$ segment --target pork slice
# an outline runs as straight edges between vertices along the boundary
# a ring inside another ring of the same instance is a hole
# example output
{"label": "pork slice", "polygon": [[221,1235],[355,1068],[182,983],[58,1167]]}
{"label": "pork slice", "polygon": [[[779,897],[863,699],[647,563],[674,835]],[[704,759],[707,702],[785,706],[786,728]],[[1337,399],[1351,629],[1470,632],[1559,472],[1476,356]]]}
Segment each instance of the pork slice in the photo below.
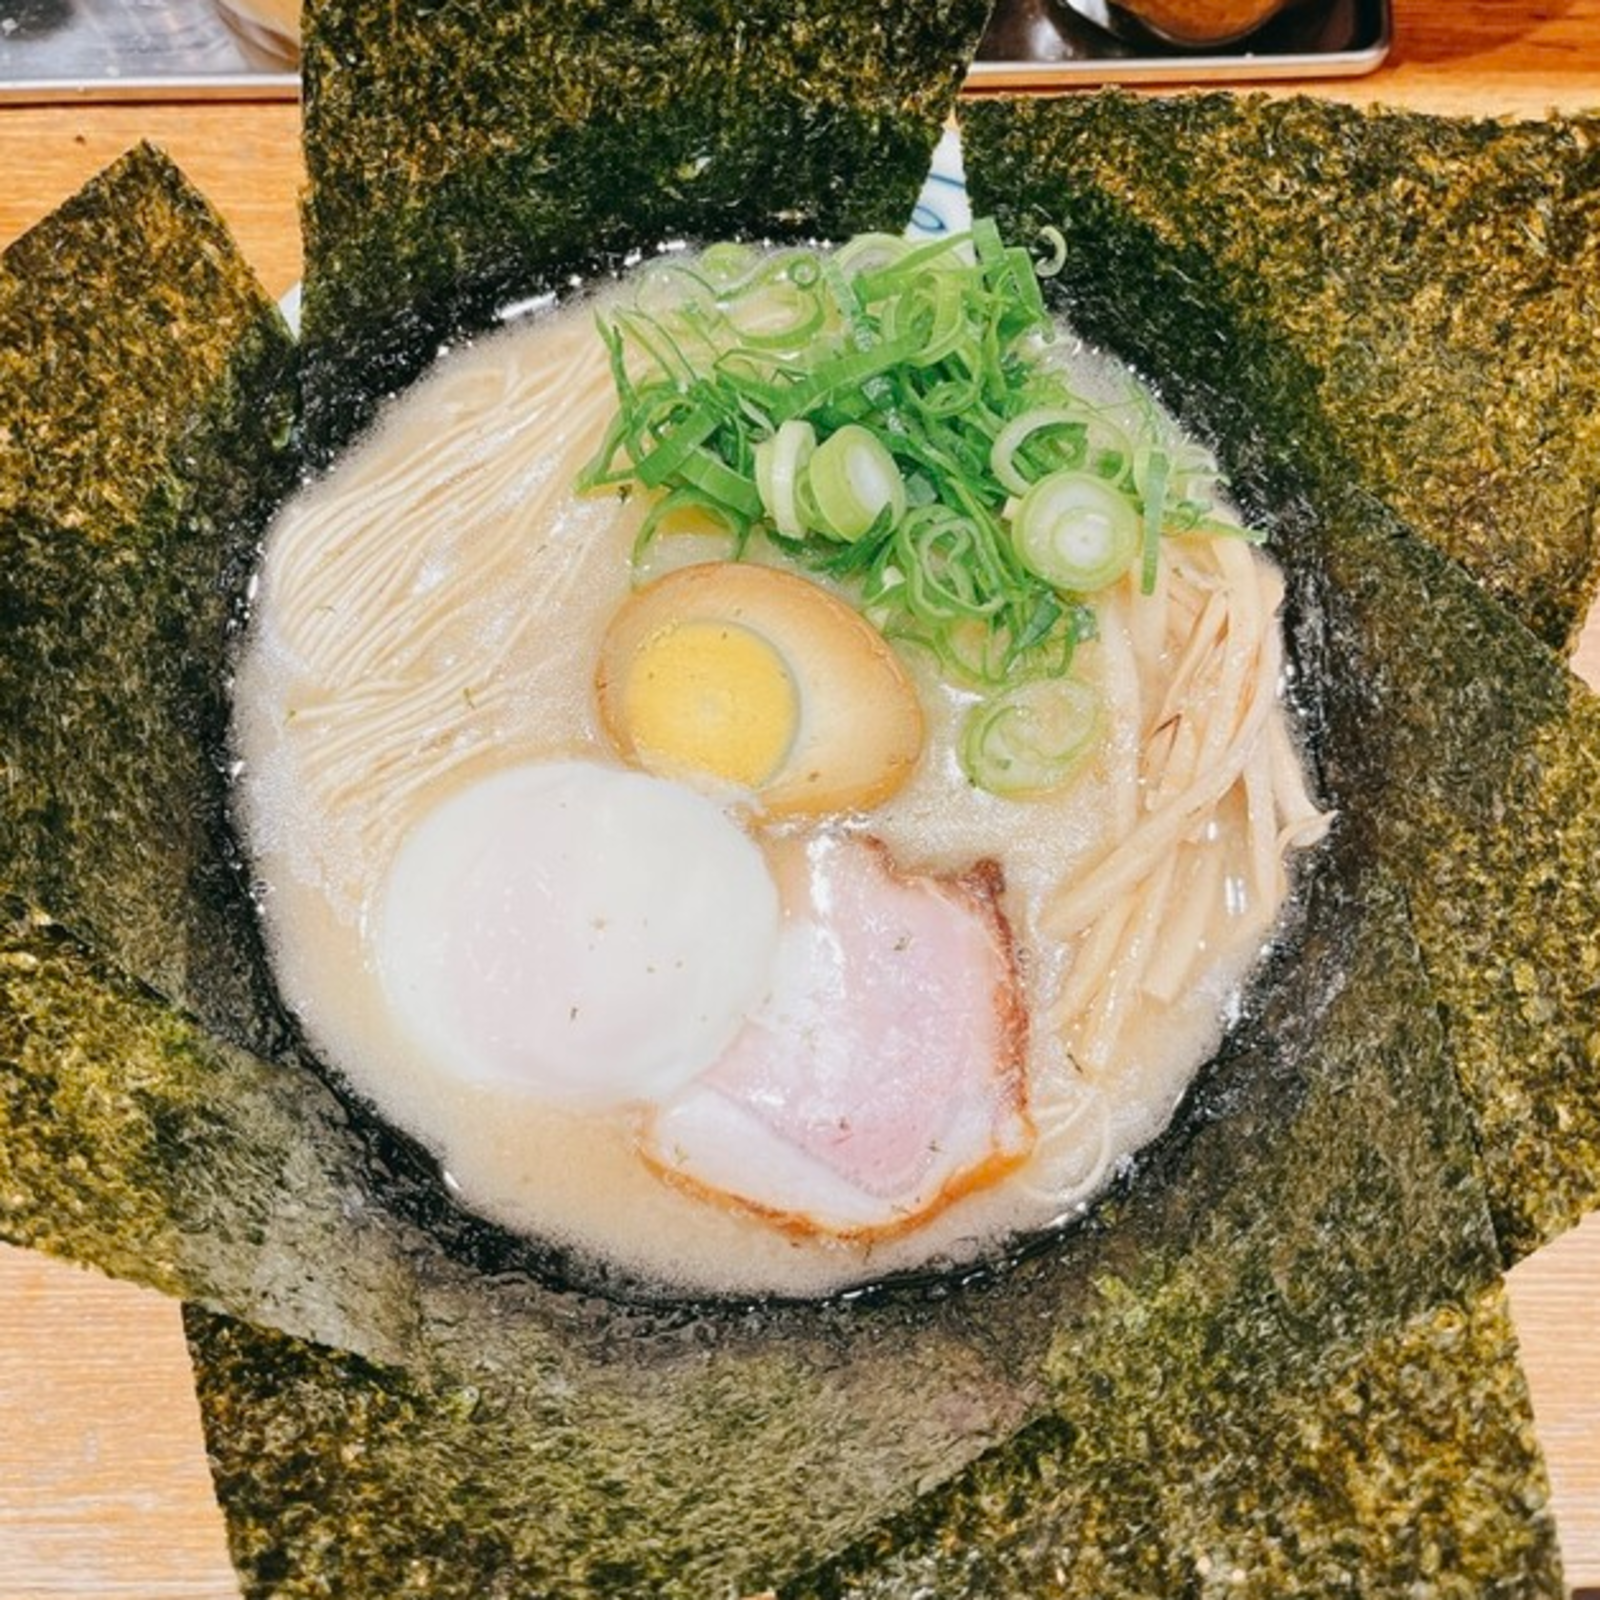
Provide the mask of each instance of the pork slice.
{"label": "pork slice", "polygon": [[775,861],[785,909],[772,993],[715,1065],[657,1111],[645,1128],[644,1157],[675,1182],[754,1210],[795,1231],[860,1236],[900,1231],[1019,1164],[1034,1142],[1025,1102],[1026,1013],[1010,933],[1000,908],[1000,869],[986,863],[956,878],[901,875],[878,841],[823,836],[778,846]]}

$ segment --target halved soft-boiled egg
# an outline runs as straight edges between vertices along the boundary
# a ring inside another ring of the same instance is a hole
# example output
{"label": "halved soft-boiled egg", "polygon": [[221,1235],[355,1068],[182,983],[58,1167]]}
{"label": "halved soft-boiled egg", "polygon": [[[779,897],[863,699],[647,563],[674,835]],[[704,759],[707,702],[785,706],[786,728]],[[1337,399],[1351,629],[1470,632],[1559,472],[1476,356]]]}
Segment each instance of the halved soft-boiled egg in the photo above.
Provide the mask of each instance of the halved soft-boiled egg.
{"label": "halved soft-boiled egg", "polygon": [[603,639],[596,677],[600,713],[607,732],[624,758],[660,775],[749,791],[774,816],[869,808],[895,792],[911,773],[921,753],[925,729],[920,704],[907,673],[882,635],[846,603],[803,577],[751,563],[714,561],[680,569],[641,588],[620,606]]}
{"label": "halved soft-boiled egg", "polygon": [[401,843],[378,901],[373,932],[375,963],[391,1005],[407,1031],[460,1081],[511,1085],[543,1100],[597,1106],[671,1094],[720,1057],[768,991],[781,918],[777,887],[759,848],[712,800],[676,783],[583,761],[561,760],[512,765],[461,788],[426,813]]}

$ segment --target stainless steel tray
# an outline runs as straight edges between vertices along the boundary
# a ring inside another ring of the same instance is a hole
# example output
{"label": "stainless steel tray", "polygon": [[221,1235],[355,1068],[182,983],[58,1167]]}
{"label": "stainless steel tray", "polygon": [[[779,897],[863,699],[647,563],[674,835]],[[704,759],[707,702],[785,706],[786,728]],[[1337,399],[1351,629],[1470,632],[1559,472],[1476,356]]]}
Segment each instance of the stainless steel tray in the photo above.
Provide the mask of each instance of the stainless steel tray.
{"label": "stainless steel tray", "polygon": [[[0,101],[294,98],[300,85],[294,66],[255,37],[228,23],[211,0],[0,0]],[[968,92],[1081,86],[1097,82],[1190,82],[1349,75],[1371,70],[1384,58],[1390,40],[1390,0],[1306,0],[1241,46],[1211,54],[1122,41],[1072,10],[1065,0],[1001,0],[967,81]]]}
{"label": "stainless steel tray", "polygon": [[68,100],[287,99],[298,95],[299,79],[293,63],[271,50],[261,38],[230,25],[210,0],[0,0],[0,100],[16,103],[44,103]]}
{"label": "stainless steel tray", "polygon": [[1352,76],[1375,70],[1388,53],[1392,34],[1391,0],[1302,0],[1241,44],[1209,51],[1168,47],[1153,39],[1129,42],[1088,19],[1065,0],[1000,0],[967,81],[967,92],[1080,87],[1095,83],[1183,83]]}

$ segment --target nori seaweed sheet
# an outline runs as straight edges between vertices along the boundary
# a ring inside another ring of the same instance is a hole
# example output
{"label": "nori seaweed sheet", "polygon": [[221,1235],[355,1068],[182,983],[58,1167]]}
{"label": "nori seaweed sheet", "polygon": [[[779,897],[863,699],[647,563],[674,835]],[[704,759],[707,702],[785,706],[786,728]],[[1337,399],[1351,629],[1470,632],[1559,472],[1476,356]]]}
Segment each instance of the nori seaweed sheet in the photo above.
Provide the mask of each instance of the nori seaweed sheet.
{"label": "nori seaweed sheet", "polygon": [[277,1029],[244,877],[229,848],[225,817],[226,678],[215,671],[215,644],[236,605],[263,526],[299,466],[291,445],[293,344],[274,307],[254,282],[214,214],[156,150],[135,150],[7,251],[0,269],[0,796],[0,889],[45,907],[228,1037],[269,1045]]}
{"label": "nori seaweed sheet", "polygon": [[[1132,1585],[1207,1552],[1228,1571],[1248,1557],[1264,1580],[1292,1570],[1308,1595],[1338,1572],[1353,1592],[1382,1593],[1386,1570],[1410,1584],[1431,1568],[1457,1586],[1487,1576],[1513,1593],[1558,1594],[1560,1577],[1512,1341],[1492,1317],[1468,1345],[1451,1335],[1496,1282],[1496,1253],[1449,1064],[1397,891],[1353,868],[1318,881],[1297,959],[1209,1078],[1187,1135],[1164,1143],[1150,1180],[1121,1195],[1112,1216],[968,1299],[993,1341],[1016,1340],[1008,1313],[1022,1305],[1042,1343],[1028,1425],[941,1491],[933,1478],[896,1485],[893,1515],[808,1576],[793,1560],[828,1552],[778,1544],[737,1523],[730,1543],[686,1466],[673,1477],[678,1507],[639,1537],[640,1506],[626,1472],[639,1441],[539,1427],[524,1375],[496,1376],[489,1361],[400,1374],[191,1311],[188,1323],[217,1481],[247,1595],[630,1596],[737,1594],[772,1585],[796,1596],[851,1593],[990,1597],[1190,1592]],[[759,1448],[745,1394],[734,1408],[726,1469],[781,1497],[784,1465]],[[897,1326],[905,1360],[920,1346],[917,1313],[863,1305],[843,1315]],[[1436,1433],[1438,1419],[1474,1429],[1475,1469],[1451,1491],[1462,1443]],[[1274,1437],[1287,1467],[1302,1450],[1309,1461],[1280,1481],[1274,1457],[1235,1454]],[[820,1470],[851,1480],[859,1469],[841,1435]],[[949,1405],[960,1393],[942,1376],[920,1397],[923,1407]],[[1313,1466],[1348,1496],[1324,1505],[1306,1479]],[[1405,1522],[1409,1533],[1375,1566],[1368,1556]],[[1042,1531],[1071,1527],[1073,1563]],[[1342,1412],[1301,1411],[1308,1395]]]}
{"label": "nori seaweed sheet", "polygon": [[[1521,620],[1478,594],[1462,566],[1404,534],[1372,488],[1359,403],[1336,393],[1285,297],[1240,284],[1251,275],[1209,229],[1174,240],[1169,220],[1150,221],[1146,193],[1125,174],[1104,175],[1084,156],[1088,144],[1167,138],[1185,161],[1240,163],[1226,188],[1294,189],[1296,180],[1276,165],[1264,176],[1260,146],[1304,160],[1325,143],[1333,153],[1309,167],[1331,219],[1354,172],[1432,172],[1451,216],[1477,215],[1469,180],[1502,197],[1501,180],[1482,180],[1482,147],[1505,135],[1493,172],[1529,147],[1577,152],[1564,174],[1575,204],[1546,218],[1550,237],[1564,240],[1563,259],[1586,261],[1600,248],[1599,175],[1577,130],[1553,128],[1543,135],[1401,115],[1361,115],[1304,101],[1280,106],[1208,98],[1172,106],[1111,95],[1080,102],[983,102],[964,113],[964,145],[973,200],[1021,237],[1055,225],[1069,248],[1054,294],[1077,326],[1143,370],[1190,425],[1215,439],[1240,496],[1270,520],[1289,560],[1303,537],[1324,543],[1328,581],[1352,610],[1350,654],[1329,685],[1360,737],[1327,746],[1348,790],[1383,794],[1368,809],[1380,851],[1406,885],[1473,1119],[1504,1257],[1513,1262],[1600,1202],[1600,701],[1522,626],[1543,621],[1540,601],[1526,599]],[[1600,455],[1570,459],[1596,425],[1589,397],[1600,371],[1591,349],[1587,365],[1564,380],[1559,405],[1534,385],[1523,402],[1566,476],[1553,489],[1540,471],[1486,478],[1506,569],[1537,579],[1527,593],[1561,591],[1574,606],[1590,592],[1592,556],[1549,558],[1544,535],[1560,546],[1559,525],[1588,527],[1600,486]],[[1563,370],[1565,327],[1542,295],[1507,299],[1496,324],[1511,370],[1547,329],[1557,342],[1552,370]],[[1474,456],[1514,433],[1489,385],[1476,418],[1456,413],[1450,355],[1438,406],[1452,415],[1459,455]],[[1371,372],[1373,414],[1433,415],[1435,367],[1407,377]],[[1526,250],[1526,216],[1511,210],[1498,229],[1481,215],[1472,248],[1481,264],[1496,238],[1509,264],[1492,282],[1513,291]],[[1463,502],[1451,486],[1422,474],[1405,496],[1435,532]],[[1321,521],[1305,528],[1274,514],[1290,473],[1316,479]],[[1391,315],[1403,324],[1419,285],[1410,280]],[[1424,211],[1398,204],[1413,233],[1429,233]],[[1525,498],[1561,494],[1564,519]],[[1339,259],[1331,243],[1300,275]],[[1344,240],[1344,224],[1329,220],[1330,239]]]}
{"label": "nori seaweed sheet", "polygon": [[1106,1338],[1074,1354],[1051,1413],[855,1550],[780,1593],[780,1600],[991,1600],[1079,1596],[1101,1600],[1226,1596],[1255,1600],[1460,1596],[1472,1600],[1564,1600],[1565,1594],[1532,1414],[1504,1296],[1497,1288],[1463,1304],[1447,1304],[1372,1339],[1353,1355],[1332,1349],[1306,1373],[1263,1365],[1248,1338],[1219,1338],[1196,1285],[1180,1280],[1140,1299],[1115,1291],[1126,1315],[1106,1322]]}
{"label": "nori seaweed sheet", "polygon": [[843,236],[909,216],[937,138],[988,18],[989,0],[933,0],[911,7],[889,0],[695,0],[629,5],[600,0],[448,7],[334,0],[307,8],[303,59],[308,173],[304,323],[308,431],[314,457],[325,460],[369,418],[377,401],[415,377],[447,339],[490,325],[499,306],[620,264],[627,253],[682,238]]}
{"label": "nori seaweed sheet", "polygon": [[[362,1131],[310,1074],[225,1046],[37,915],[11,918],[5,954],[7,1230],[409,1370],[424,1395],[478,1393],[497,1446],[468,1486],[487,1528],[504,1526],[506,1484],[545,1507],[528,1559],[555,1583],[565,1571],[606,1593],[625,1581],[661,1594],[697,1594],[728,1576],[794,1572],[851,1543],[1045,1409],[1063,1343],[1090,1334],[1108,1273],[1151,1288],[1185,1264],[1220,1293],[1233,1326],[1263,1317],[1315,1353],[1471,1294],[1493,1274],[1486,1215],[1419,973],[1402,948],[1395,899],[1362,885],[1358,862],[1320,878],[1308,901],[1306,934],[1184,1129],[1150,1158],[1150,1174],[1090,1229],[980,1291],[792,1311],[634,1312],[509,1275],[493,1279],[454,1259],[435,1236],[389,1210]],[[229,640],[224,617],[209,643],[209,670],[224,670]],[[448,1449],[430,1410],[423,1453]],[[1314,585],[1300,582],[1307,623],[1316,616]],[[1380,975],[1392,1004],[1373,1004]]]}
{"label": "nori seaweed sheet", "polygon": [[[1600,365],[1594,357],[1600,251],[1600,122],[1590,119],[1514,123],[1366,112],[1309,99],[1192,95],[1160,99],[1103,93],[1051,101],[998,101],[966,106],[977,202],[1029,226],[1047,216],[1051,186],[1111,197],[1165,246],[1205,257],[1209,292],[1232,324],[1268,324],[1293,350],[1345,452],[1347,468],[1415,530],[1455,558],[1555,650],[1569,649],[1600,579],[1597,466],[1600,455]],[[1219,339],[1210,353],[1231,364]]]}
{"label": "nori seaweed sheet", "polygon": [[[1166,1309],[1126,1304],[1053,1412],[823,1569],[779,1586],[780,1600],[1067,1600],[1148,1600],[1151,1596],[1411,1600],[1420,1592],[1485,1600],[1561,1600],[1565,1593],[1516,1340],[1498,1290],[1460,1306],[1448,1304],[1284,1384],[1264,1391],[1247,1352],[1217,1341],[1194,1366],[1169,1372],[1144,1359]],[[188,1307],[185,1320],[232,1549],[248,1600],[345,1600],[426,1594],[441,1600],[562,1600],[576,1594],[624,1600],[656,1594],[625,1572],[593,1570],[529,1588],[527,1550],[539,1548],[550,1510],[525,1496],[496,1498],[496,1416],[477,1388],[424,1394],[413,1381]],[[1174,1331],[1191,1347],[1203,1317]]]}

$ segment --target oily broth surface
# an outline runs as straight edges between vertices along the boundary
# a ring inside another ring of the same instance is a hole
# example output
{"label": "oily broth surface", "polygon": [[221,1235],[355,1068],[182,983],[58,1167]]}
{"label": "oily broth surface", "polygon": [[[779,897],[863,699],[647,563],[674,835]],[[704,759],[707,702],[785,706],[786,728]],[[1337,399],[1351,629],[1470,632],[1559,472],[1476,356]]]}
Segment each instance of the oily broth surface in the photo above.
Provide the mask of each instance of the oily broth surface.
{"label": "oily broth surface", "polygon": [[[968,1259],[1073,1212],[1117,1162],[1157,1134],[1220,1035],[1227,1002],[1260,948],[1260,936],[1222,942],[1178,1003],[1133,1017],[1114,1072],[1085,1075],[1046,1016],[1073,950],[1040,931],[1041,910],[1060,886],[1108,850],[1141,796],[1135,707],[1129,703],[1129,594],[1115,595],[1102,611],[1102,638],[1081,651],[1078,670],[1128,713],[1082,778],[1058,794],[1025,802],[999,800],[969,787],[952,754],[968,697],[943,685],[920,655],[907,656],[929,722],[925,758],[909,784],[879,811],[846,823],[886,842],[901,869],[956,873],[984,857],[1000,861],[1032,1015],[1030,1084],[1040,1147],[1006,1182],[966,1197],[907,1235],[866,1245],[792,1238],[743,1213],[694,1198],[657,1179],[634,1152],[638,1113],[577,1114],[502,1087],[462,1081],[425,1055],[389,1014],[365,932],[390,861],[410,826],[453,790],[510,763],[551,757],[618,763],[597,722],[592,679],[603,630],[635,580],[630,557],[643,507],[608,495],[579,500],[569,486],[601,437],[613,399],[591,305],[518,323],[446,357],[330,473],[287,506],[267,539],[252,622],[236,676],[234,720],[240,818],[263,896],[263,913],[280,987],[315,1048],[380,1114],[433,1149],[467,1206],[511,1228],[583,1249],[647,1280],[691,1292],[821,1294],[908,1268]],[[651,569],[721,556],[721,541],[688,535],[663,541]],[[1225,807],[1211,826],[1223,834],[1232,826]]]}

